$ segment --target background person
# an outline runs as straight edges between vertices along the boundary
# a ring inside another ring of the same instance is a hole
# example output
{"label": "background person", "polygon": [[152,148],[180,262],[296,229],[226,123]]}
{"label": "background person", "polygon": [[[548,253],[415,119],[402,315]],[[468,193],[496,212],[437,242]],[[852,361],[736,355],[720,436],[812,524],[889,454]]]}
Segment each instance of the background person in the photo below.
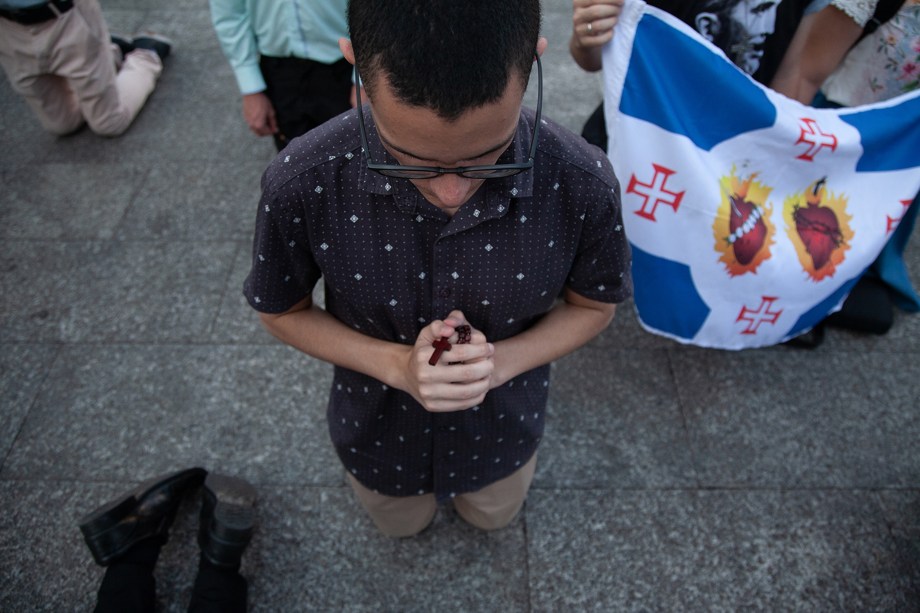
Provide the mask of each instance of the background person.
{"label": "background person", "polygon": [[[802,103],[818,106],[857,106],[886,100],[920,87],[920,0],[815,0],[810,7],[771,86],[775,90]],[[893,323],[893,304],[908,312],[920,312],[920,300],[910,280],[903,258],[903,252],[915,224],[919,207],[917,198],[905,210],[897,228],[877,259],[860,279],[839,312],[828,317],[826,321],[833,325],[864,332],[885,333]]]}
{"label": "background person", "polygon": [[[695,29],[705,38],[721,49],[731,61],[759,82],[766,84],[772,79],[797,28],[809,0],[652,0],[647,3],[674,15]],[[578,65],[588,72],[601,71],[601,47],[614,36],[614,29],[623,5],[623,0],[573,0],[573,27],[569,45],[570,53]],[[584,125],[583,135],[588,141],[602,148],[607,149],[607,132],[601,103]]]}
{"label": "background person", "polygon": [[156,592],[154,569],[162,548],[168,542],[168,534],[182,500],[202,487],[203,491],[198,538],[201,553],[189,608],[191,613],[246,613],[248,582],[239,572],[242,555],[251,538],[254,529],[256,492],[252,485],[240,478],[208,473],[202,468],[194,467],[155,477],[92,511],[80,520],[80,529],[96,563],[107,568],[96,596],[95,613],[151,613],[156,610]]}
{"label": "background person", "polygon": [[139,34],[131,41],[111,38],[97,0],[53,0],[46,2],[31,0],[0,0],[0,62],[14,90],[23,97],[46,130],[57,135],[71,134],[86,122],[93,132],[105,136],[119,136],[130,126],[152,92],[163,69],[163,61],[170,53],[171,45],[168,39],[152,33]]}
{"label": "background person", "polygon": [[242,114],[251,131],[258,136],[272,136],[279,151],[291,140],[350,108],[353,95],[350,65],[344,60],[338,47],[338,40],[347,35],[345,11],[348,0],[210,0],[212,20],[220,44],[233,69],[242,98]]}

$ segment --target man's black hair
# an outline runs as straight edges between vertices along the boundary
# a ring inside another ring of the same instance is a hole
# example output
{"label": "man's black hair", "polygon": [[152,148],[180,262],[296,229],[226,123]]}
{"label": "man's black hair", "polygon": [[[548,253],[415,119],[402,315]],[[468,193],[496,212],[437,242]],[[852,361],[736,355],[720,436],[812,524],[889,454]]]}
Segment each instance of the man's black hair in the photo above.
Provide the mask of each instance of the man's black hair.
{"label": "man's black hair", "polygon": [[530,75],[541,22],[540,0],[350,0],[348,7],[349,32],[358,68],[369,95],[373,96],[375,84],[383,72],[398,99],[406,104],[428,108],[447,120],[456,119],[466,111],[496,101],[503,95],[511,76],[520,78],[525,89]]}

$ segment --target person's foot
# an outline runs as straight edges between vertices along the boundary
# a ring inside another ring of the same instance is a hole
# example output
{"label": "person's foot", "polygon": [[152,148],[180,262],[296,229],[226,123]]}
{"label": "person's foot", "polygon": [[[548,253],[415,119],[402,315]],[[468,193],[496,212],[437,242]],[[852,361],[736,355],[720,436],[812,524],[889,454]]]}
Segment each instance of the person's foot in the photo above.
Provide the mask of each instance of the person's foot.
{"label": "person's foot", "polygon": [[120,35],[112,34],[110,37],[112,43],[116,45],[119,49],[121,53],[122,59],[135,49],[133,43]]}
{"label": "person's foot", "polygon": [[254,506],[256,499],[256,489],[248,482],[240,478],[211,474],[205,479],[198,538],[202,556],[212,564],[220,568],[239,568],[242,555],[252,536],[255,518]]}
{"label": "person's foot", "polygon": [[208,473],[204,469],[196,467],[156,477],[143,483],[130,492],[105,504],[82,518],[79,523],[79,527],[96,562],[105,567],[143,539],[157,537],[165,538],[183,496],[189,491],[200,485]]}
{"label": "person's foot", "polygon": [[143,49],[155,52],[159,57],[161,61],[165,60],[169,55],[174,43],[167,37],[151,32],[146,32],[135,35],[132,44],[135,49]]}

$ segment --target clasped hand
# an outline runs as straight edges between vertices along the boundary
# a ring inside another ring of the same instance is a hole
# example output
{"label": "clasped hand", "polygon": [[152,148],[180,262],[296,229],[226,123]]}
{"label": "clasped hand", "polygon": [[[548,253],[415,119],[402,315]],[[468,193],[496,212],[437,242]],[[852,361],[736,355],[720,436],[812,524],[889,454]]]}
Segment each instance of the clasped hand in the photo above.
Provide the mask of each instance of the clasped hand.
{"label": "clasped hand", "polygon": [[[409,355],[407,369],[407,391],[427,410],[433,412],[447,412],[465,410],[480,404],[491,387],[494,370],[494,347],[480,330],[472,328],[469,343],[458,344],[457,326],[468,324],[462,312],[454,310],[443,320],[436,320],[421,331]],[[450,350],[443,353],[436,366],[428,364],[434,350],[432,342],[445,337],[451,344]]]}

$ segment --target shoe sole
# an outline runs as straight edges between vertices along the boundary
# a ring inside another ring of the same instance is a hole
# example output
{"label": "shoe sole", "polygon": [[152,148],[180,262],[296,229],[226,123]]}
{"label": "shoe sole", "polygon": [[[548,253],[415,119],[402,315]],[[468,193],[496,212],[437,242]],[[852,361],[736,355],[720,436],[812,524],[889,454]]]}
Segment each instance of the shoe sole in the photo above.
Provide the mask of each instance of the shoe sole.
{"label": "shoe sole", "polygon": [[252,529],[255,517],[254,506],[257,496],[256,490],[249,482],[239,478],[222,475],[210,474],[205,480],[204,487],[216,499],[213,514],[215,522],[233,531],[243,531]]}
{"label": "shoe sole", "polygon": [[176,43],[171,39],[162,35],[150,32],[141,32],[136,34],[131,38],[131,42],[138,39],[147,39],[155,41],[155,42],[167,45],[170,49],[170,54],[176,50]]}
{"label": "shoe sole", "polygon": [[230,558],[238,559],[250,541],[255,522],[255,513],[254,506],[257,496],[255,488],[248,482],[239,478],[214,474],[209,474],[204,483],[205,495],[212,497],[214,506],[209,524],[200,528],[207,532],[199,536],[205,544],[201,549],[213,564],[222,565],[220,561]]}

